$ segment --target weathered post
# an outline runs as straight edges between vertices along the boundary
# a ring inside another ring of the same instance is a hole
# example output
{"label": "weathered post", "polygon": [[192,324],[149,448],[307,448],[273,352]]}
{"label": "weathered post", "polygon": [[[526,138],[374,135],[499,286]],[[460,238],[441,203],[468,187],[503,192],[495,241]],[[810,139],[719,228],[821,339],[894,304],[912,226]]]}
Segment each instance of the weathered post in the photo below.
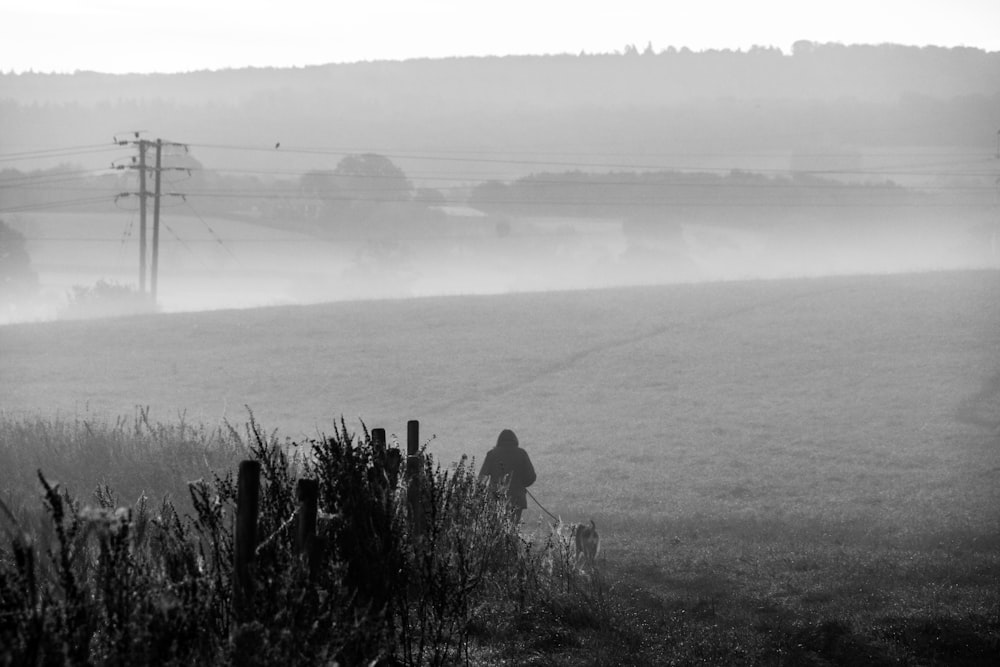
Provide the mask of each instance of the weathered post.
{"label": "weathered post", "polygon": [[386,433],[384,428],[374,428],[371,432],[372,443],[374,451],[380,456],[383,455],[386,449]]}
{"label": "weathered post", "polygon": [[317,552],[316,527],[318,508],[319,482],[314,479],[299,479],[296,492],[299,504],[297,517],[296,546],[297,551],[308,564],[310,577],[315,577],[318,563]]}
{"label": "weathered post", "polygon": [[421,536],[424,531],[424,518],[423,505],[421,497],[422,471],[422,463],[419,454],[419,421],[410,419],[407,424],[407,450],[408,454],[406,466],[407,484],[407,500],[410,513],[411,529],[416,536]]}
{"label": "weathered post", "polygon": [[413,457],[419,454],[419,420],[409,420],[407,423],[407,451],[408,457]]}
{"label": "weathered post", "polygon": [[253,566],[254,556],[257,544],[257,526],[259,510],[260,475],[260,462],[245,460],[238,465],[237,512],[235,531],[233,584],[233,608],[237,619],[245,618],[251,610],[254,591]]}

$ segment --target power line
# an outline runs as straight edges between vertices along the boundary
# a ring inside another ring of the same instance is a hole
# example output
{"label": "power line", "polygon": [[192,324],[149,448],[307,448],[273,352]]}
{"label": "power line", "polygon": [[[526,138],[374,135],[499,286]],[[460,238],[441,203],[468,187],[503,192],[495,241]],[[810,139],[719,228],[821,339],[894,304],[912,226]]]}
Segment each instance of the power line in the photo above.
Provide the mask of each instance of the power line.
{"label": "power line", "polygon": [[102,173],[106,173],[110,170],[104,169],[89,169],[55,173],[42,175],[27,175],[14,178],[0,179],[0,189],[16,187],[24,187],[27,185],[45,185],[82,180],[88,175]]}
{"label": "power line", "polygon": [[[935,186],[920,188],[904,188],[897,186],[839,184],[835,185],[818,185],[791,183],[703,183],[659,181],[565,181],[537,179],[509,185],[511,196],[489,198],[477,197],[474,203],[495,205],[668,207],[689,206],[772,206],[823,207],[920,206],[953,207],[976,206],[978,202],[934,201],[878,201],[895,197],[914,197],[931,192],[974,195],[994,192],[989,186]],[[416,203],[420,201],[398,196],[412,191],[402,188],[353,188],[337,190],[328,194],[307,192],[300,190],[209,190],[189,192],[185,197],[211,199],[271,200],[330,202]],[[764,190],[790,196],[772,201],[726,201],[676,200],[677,193],[670,190],[713,190],[750,192]],[[36,203],[0,208],[0,212],[13,212],[54,208],[119,199],[139,193],[109,193],[93,197]],[[570,200],[550,197],[552,189],[583,190],[594,188],[621,188],[620,198],[606,196],[582,197]],[[788,201],[802,191],[814,191],[837,195],[864,195],[862,200],[833,202],[799,199]],[[467,198],[446,197],[431,204],[466,205],[470,203]],[[634,189],[651,189],[649,201],[631,199]],[[93,188],[58,188],[65,192],[94,192]],[[533,186],[539,186],[538,197],[530,197]]]}
{"label": "power line", "polygon": [[[644,170],[678,169],[688,171],[727,172],[732,171],[732,167],[674,167],[670,165],[631,162],[621,163],[582,161],[514,159],[495,157],[501,155],[516,155],[519,153],[481,151],[458,155],[443,151],[431,153],[402,151],[376,152],[389,159],[495,164],[601,168]],[[359,151],[340,148],[282,148],[277,152],[312,155],[346,156],[361,153],[372,153],[373,151]],[[990,161],[993,157],[981,152],[954,155],[965,156],[968,160],[927,163],[909,166],[903,168],[915,168],[929,166],[943,166]],[[193,147],[228,150],[276,152],[276,149],[263,147],[216,144],[189,144]],[[721,157],[737,158],[754,156],[745,154],[710,154],[679,153],[675,154],[660,154],[659,157],[709,157],[717,159]],[[811,170],[797,170],[802,173],[821,174],[845,174],[866,173],[863,169],[815,169]],[[824,156],[840,158],[852,156],[832,153],[828,154],[805,154],[800,157],[807,159]],[[762,168],[752,170],[759,173],[788,173],[791,169]],[[612,154],[611,157],[623,157],[629,154]],[[582,154],[591,157],[603,154]],[[907,154],[898,154],[903,157],[913,157]],[[768,154],[772,158],[781,156]],[[531,156],[537,153],[523,153]],[[930,156],[935,154],[916,154]]]}
{"label": "power line", "polygon": [[[47,236],[43,237],[31,236],[25,236],[25,241],[38,242],[69,242],[92,243],[111,243],[125,245],[125,238],[119,237],[103,236],[99,237],[75,236]],[[230,237],[228,242],[249,243],[301,243],[314,245],[323,239],[313,238],[273,237],[269,238],[251,237]],[[182,240],[172,229],[168,228],[177,242],[183,245],[190,244],[219,244],[219,238],[198,238]],[[360,241],[365,240],[360,237],[354,240]],[[163,241],[168,244],[171,241]]]}
{"label": "power line", "polygon": [[92,144],[90,145],[74,146],[9,153],[0,153],[0,161],[4,162],[10,161],[36,159],[93,153],[98,153],[121,150],[117,146],[104,144]]}
{"label": "power line", "polygon": [[[786,193],[808,191],[851,194],[863,193],[893,195],[935,192],[978,193],[992,193],[995,189],[988,185],[942,185],[907,187],[884,183],[870,184],[817,184],[788,182],[775,182],[755,183],[722,181],[709,183],[686,181],[625,181],[532,179],[527,181],[515,181],[509,185],[501,183],[504,187],[523,192],[557,189],[613,188],[623,190],[680,190],[685,189],[706,190],[771,190]],[[405,187],[338,188],[334,187],[326,193],[299,189],[272,189],[265,191],[275,195],[301,199],[321,199],[355,194],[357,199],[364,199],[368,194],[389,193],[413,193],[415,188]],[[262,193],[262,188],[215,189],[191,190],[191,196],[232,197],[243,197]],[[497,181],[486,180],[452,187],[471,188],[487,185]]]}
{"label": "power line", "polygon": [[[279,237],[266,238],[256,237],[228,237],[228,243],[267,244],[277,243],[315,246],[324,243],[334,244],[341,243],[365,243],[371,239],[367,236],[340,236],[329,238],[307,236],[299,237]],[[484,239],[484,234],[463,234],[430,234],[410,236],[403,235],[392,237],[398,241],[450,241],[466,239]],[[66,237],[26,237],[25,240],[35,242],[113,243],[118,243],[119,239],[115,237]],[[183,240],[175,236],[177,242],[183,244],[220,244],[216,238],[198,238]],[[521,237],[553,237],[553,232],[543,231],[522,231],[517,234]],[[573,236],[605,236],[607,231],[575,231]],[[242,264],[235,255],[231,255],[238,263]],[[487,236],[492,236],[492,225]]]}
{"label": "power line", "polygon": [[192,248],[168,225],[164,222],[164,226],[168,231],[176,240],[180,244],[194,256],[197,257]]}
{"label": "power line", "polygon": [[121,247],[124,247],[127,239],[131,237],[132,229],[134,225],[135,217],[135,212],[130,217],[128,223],[123,231],[121,239]]}
{"label": "power line", "polygon": [[59,200],[61,201],[21,205],[12,207],[0,208],[0,213],[11,213],[41,210],[52,208],[60,208],[87,205],[97,203],[113,203],[115,197],[107,195],[88,198],[80,198],[69,200]]}
{"label": "power line", "polygon": [[[987,164],[993,159],[977,153],[947,155],[966,156],[971,159],[956,161],[942,161],[862,168],[794,170],[790,169],[764,168],[743,169],[732,167],[681,166],[657,164],[548,161],[528,160],[514,160],[491,157],[456,158],[428,153],[398,153],[392,154],[398,159],[439,160],[499,164],[529,164],[540,166],[582,167],[608,169],[631,169],[639,173],[673,172],[680,173],[724,173],[783,174],[862,176],[922,176],[989,175],[988,171],[966,171],[928,172],[923,170],[936,167]],[[25,184],[40,185],[64,182],[71,176],[97,173],[102,170],[81,170],[38,177],[30,175],[0,180],[0,187],[7,188]],[[454,182],[468,184],[498,180],[479,175],[475,179],[464,173],[449,173],[411,171],[406,180]],[[273,170],[238,168],[181,168],[187,171],[201,171],[207,173],[247,173],[300,176],[323,171],[318,169],[302,170]],[[284,153],[347,154],[344,150],[312,149],[281,149]],[[226,148],[233,150],[266,150],[256,147],[195,144],[203,147]],[[746,155],[715,153],[702,156],[740,158]],[[745,184],[741,187],[767,187],[769,184]],[[693,157],[699,154],[682,153],[675,156]],[[827,187],[812,184],[808,185],[799,184],[799,187]],[[500,178],[511,180],[509,174],[499,174]],[[608,184],[614,181],[590,182],[596,184]],[[505,155],[509,153],[484,153],[488,155]],[[371,178],[362,174],[352,178]],[[532,182],[546,182],[535,177]],[[909,154],[897,154],[906,157],[915,157]],[[121,164],[116,169],[127,168]],[[481,156],[483,152],[471,154]]]}
{"label": "power line", "polygon": [[[844,202],[788,200],[762,201],[731,201],[675,200],[637,201],[629,199],[582,199],[574,200],[543,198],[502,198],[488,199],[478,198],[473,203],[464,198],[446,198],[435,202],[431,206],[478,206],[482,205],[522,207],[586,207],[599,209],[684,208],[732,208],[737,207],[760,208],[839,208],[843,209],[886,208],[935,208],[939,209],[978,208],[992,204],[992,202],[947,201],[852,201]],[[299,193],[201,193],[193,192],[184,196],[187,204],[197,214],[189,200],[199,198],[218,199],[315,201],[324,202],[354,202],[361,201],[380,204],[413,204],[418,202],[389,197],[366,197],[362,199],[348,196],[324,197],[309,196]],[[111,203],[122,197],[118,194],[0,208],[0,213],[12,213],[87,205],[102,202]]]}
{"label": "power line", "polygon": [[[986,164],[993,160],[976,154],[948,154],[972,158],[958,161],[937,161],[867,169],[794,171],[787,169],[738,169],[718,167],[698,167],[687,169],[672,166],[535,160],[514,160],[486,157],[478,151],[468,158],[421,153],[406,154],[405,159],[502,164],[525,164],[555,166],[633,169],[631,174],[573,173],[565,179],[558,178],[559,174],[547,173],[511,180],[512,197],[476,198],[475,205],[548,208],[589,207],[594,209],[633,210],[639,208],[894,208],[912,207],[955,208],[980,207],[980,203],[949,201],[877,201],[878,196],[912,196],[928,191],[976,193],[992,191],[991,187],[939,185],[911,189],[890,184],[804,183],[793,180],[750,182],[690,182],[692,175],[720,173],[752,177],[765,174],[850,175],[888,176],[898,174],[927,176],[992,175],[992,171],[958,171],[930,172],[918,170]],[[353,187],[325,196],[300,190],[210,190],[189,193],[190,198],[335,202],[408,203],[412,200],[388,194],[410,192],[411,188],[369,188]],[[801,190],[828,191],[833,194],[865,194],[874,198],[860,201],[735,201],[669,200],[671,187],[681,190],[695,189],[758,190],[766,188],[794,195]],[[610,197],[554,198],[547,196],[555,186],[573,189],[622,187],[625,196],[637,188],[657,188],[657,199],[648,201]],[[82,170],[50,174],[40,177],[25,176],[0,181],[0,187],[35,190],[65,182],[83,180],[85,176],[108,170]],[[16,212],[68,207],[118,200],[110,195],[29,204],[1,209],[0,212]],[[467,187],[490,182],[497,179],[471,179],[457,173],[453,176],[436,172],[418,172],[404,180],[460,181]],[[213,243],[219,245],[239,263],[238,258],[185,196],[183,201],[212,236],[211,240],[192,239],[191,243]],[[292,238],[229,239],[233,242],[290,243],[316,243],[312,239]],[[303,175],[319,170],[284,172],[237,168],[229,171],[236,173]],[[162,141],[137,140],[117,142],[116,146],[131,145],[162,148]],[[282,149],[281,152],[317,154],[351,154],[321,149]],[[469,204],[466,198],[444,197],[438,205],[465,206]],[[120,166],[116,169],[139,169],[141,181],[148,169],[141,154],[138,165]],[[82,242],[103,242],[99,239],[82,238],[36,239]],[[199,145],[203,147],[226,148],[234,150],[266,150],[254,147]],[[524,196],[534,186],[545,187],[538,198]],[[159,177],[167,169],[192,171],[186,168],[165,168],[160,165],[152,170]],[[168,230],[179,243],[192,250],[169,226]],[[140,206],[145,209],[146,190],[141,186]],[[64,191],[91,191],[85,188],[65,187]],[[35,153],[59,154],[60,148]],[[379,177],[359,175],[351,179]],[[62,151],[83,149],[89,147],[73,147]],[[8,154],[9,159],[26,154]],[[403,154],[398,152],[392,154],[399,160]],[[161,192],[157,186],[155,196],[159,199]],[[945,154],[926,154],[938,158]],[[917,154],[899,154],[910,158]],[[119,241],[125,243],[125,235]]]}
{"label": "power line", "polygon": [[[787,193],[809,191],[849,194],[892,195],[928,193],[932,192],[978,194],[993,193],[996,186],[984,185],[936,185],[907,187],[889,184],[805,184],[788,182],[784,183],[750,183],[724,182],[712,183],[656,181],[603,181],[599,180],[571,181],[534,179],[526,182],[516,182],[512,185],[504,185],[513,189],[529,191],[535,186],[574,188],[583,188],[662,189],[772,190]],[[367,195],[374,193],[413,193],[413,188],[397,188],[374,187],[370,188],[340,188],[330,191],[330,196],[356,195],[355,199],[365,199]],[[228,189],[192,190],[187,196],[226,197],[241,198],[262,193],[262,188],[247,189]],[[292,190],[273,189],[266,191],[276,196],[298,199],[312,200],[328,198],[328,195],[298,189]],[[102,189],[95,187],[61,187],[54,189],[60,192],[94,192]],[[487,180],[456,187],[472,188],[484,185],[494,181]],[[18,190],[31,191],[45,191],[51,188],[24,186]],[[117,189],[108,189],[107,193],[116,193]],[[408,199],[397,199],[394,201],[408,201]]]}
{"label": "power line", "polygon": [[185,197],[184,201],[209,232],[215,241],[239,264],[240,262],[238,258],[225,244],[222,240],[208,224],[204,219]]}
{"label": "power line", "polygon": [[[391,159],[496,164],[653,170],[667,169],[688,171],[727,172],[735,168],[689,165],[685,166],[657,163],[536,159],[543,156],[599,158],[635,157],[635,153],[614,152],[522,151],[444,150],[429,151],[381,150],[340,147],[283,147],[278,150],[272,147],[229,144],[188,144],[188,146],[211,149],[289,154],[345,156],[358,154],[375,153]],[[938,166],[948,166],[989,162],[994,157],[983,152],[943,153],[927,152],[915,153],[902,152],[898,153],[874,153],[864,156],[873,159],[905,158],[910,159],[920,157],[946,158],[950,160],[895,166],[872,167],[864,169],[824,169],[798,170],[818,174],[863,174]],[[113,145],[94,144],[0,154],[0,161],[116,151],[135,140],[116,140]],[[643,153],[644,158],[735,159],[794,157],[783,153],[674,152],[670,153]],[[804,159],[852,157],[841,153],[813,153],[797,156]],[[787,173],[790,169],[754,168],[755,173]]]}
{"label": "power line", "polygon": [[[334,155],[378,154],[386,157],[397,156],[403,159],[417,159],[428,156],[498,156],[502,155],[525,156],[595,157],[636,157],[636,152],[553,151],[539,150],[528,151],[468,149],[402,150],[389,147],[299,147],[282,145],[279,150],[271,146],[229,144],[206,144],[190,143],[190,147],[272,153],[290,153]],[[643,152],[642,157],[685,158],[778,158],[798,155],[787,151],[743,152],[705,152],[679,151],[675,152]],[[951,158],[960,157],[978,159],[991,156],[986,151],[969,152],[873,152],[867,156],[874,158],[903,157],[946,157]],[[802,153],[799,157],[851,157],[851,153],[839,152]]]}
{"label": "power line", "polygon": [[[775,200],[771,201],[734,201],[676,200],[638,201],[631,199],[594,199],[562,200],[546,198],[501,198],[489,199],[477,198],[473,203],[464,198],[457,199],[447,197],[432,204],[460,206],[487,204],[492,205],[531,206],[578,206],[601,207],[650,207],[654,208],[663,207],[789,207],[812,208],[923,207],[954,208],[983,206],[979,202],[928,202],[924,201],[894,202],[859,201],[852,202],[798,201]],[[225,193],[201,193],[193,192],[186,196],[191,200],[200,197],[215,199],[289,200],[331,202],[356,202],[412,204],[417,202],[388,197],[366,197],[362,199],[349,196],[333,196],[321,197],[282,193],[247,193],[236,195]]]}
{"label": "power line", "polygon": [[[805,189],[838,189],[867,186],[875,188],[890,185],[886,183],[857,184],[831,181],[820,183],[807,183],[793,181],[791,174],[787,180],[748,183],[728,181],[705,183],[649,179],[636,180],[640,177],[651,177],[677,175],[682,177],[702,174],[697,170],[671,170],[620,173],[618,179],[602,178],[598,179],[594,176],[613,177],[615,172],[602,174],[595,172],[544,172],[507,180],[520,184],[581,185],[620,185],[650,187],[660,187],[673,184],[694,187],[794,188]],[[480,175],[474,177],[461,173],[411,171],[404,176],[357,175],[342,176],[346,179],[397,181],[442,181],[467,186],[473,186],[503,180]],[[333,171],[307,170],[278,170],[235,168],[192,168],[191,172],[201,172],[207,174],[225,174],[234,173],[276,176],[304,176],[312,174],[320,174],[338,177]],[[873,171],[857,171],[852,175],[875,175],[880,176],[903,175],[938,176],[974,175],[988,175],[993,172],[889,172]],[[754,170],[720,169],[705,174],[715,173],[756,175],[762,172]],[[965,186],[933,185],[919,187],[924,190],[935,189],[981,188],[987,186]],[[812,172],[792,172],[781,170],[774,173],[812,175]],[[555,178],[562,174],[572,177],[568,179]],[[633,177],[628,180],[624,179],[625,174]],[[354,187],[351,191],[364,191]]]}

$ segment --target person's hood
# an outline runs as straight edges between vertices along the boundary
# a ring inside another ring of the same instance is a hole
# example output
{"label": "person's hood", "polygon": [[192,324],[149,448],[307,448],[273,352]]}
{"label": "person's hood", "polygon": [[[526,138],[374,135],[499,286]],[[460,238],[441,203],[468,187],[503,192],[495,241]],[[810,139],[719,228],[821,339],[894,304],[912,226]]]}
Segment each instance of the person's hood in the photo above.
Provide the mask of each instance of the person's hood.
{"label": "person's hood", "polygon": [[519,444],[517,437],[514,432],[508,429],[504,429],[498,437],[496,446],[499,448],[517,448]]}

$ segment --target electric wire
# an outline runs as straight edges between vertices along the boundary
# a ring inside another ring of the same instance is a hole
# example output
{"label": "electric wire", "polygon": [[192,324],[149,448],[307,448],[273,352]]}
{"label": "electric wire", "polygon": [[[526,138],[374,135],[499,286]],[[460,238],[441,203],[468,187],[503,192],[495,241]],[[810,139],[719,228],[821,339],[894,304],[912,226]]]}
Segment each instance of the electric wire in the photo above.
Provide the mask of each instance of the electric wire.
{"label": "electric wire", "polygon": [[19,162],[23,162],[28,161],[35,162],[42,159],[61,157],[77,157],[90,154],[99,153],[119,152],[123,149],[120,147],[112,147],[97,151],[69,151],[61,153],[53,153],[35,158],[11,157],[0,157],[0,163]]}
{"label": "electric wire", "polygon": [[[890,202],[868,201],[749,201],[745,200],[733,201],[679,200],[638,201],[624,198],[620,200],[606,199],[576,199],[478,198],[471,202],[465,198],[445,198],[436,205],[453,206],[474,206],[548,207],[575,207],[639,209],[646,208],[720,208],[743,207],[766,208],[892,208],[905,207],[962,208],[983,206],[987,203],[963,201],[906,201]],[[186,198],[262,200],[289,199],[303,201],[340,202],[344,203],[361,201],[382,204],[411,204],[415,202],[389,197],[366,197],[362,199],[349,196],[305,197],[263,193],[245,193],[241,195],[226,193],[190,193]]]}
{"label": "electric wire", "polygon": [[[289,153],[344,155],[376,154],[387,157],[395,155],[403,159],[415,159],[430,155],[451,157],[492,155],[586,157],[635,157],[635,152],[553,151],[458,149],[411,150],[389,147],[299,147],[282,145],[279,149],[268,146],[256,145],[187,143],[188,146],[214,149],[259,152],[276,154]],[[679,151],[675,152],[644,152],[642,157],[683,158],[709,158],[713,159],[751,157],[763,158],[786,157],[783,152],[707,152]],[[878,152],[871,155],[876,158],[901,157],[909,158],[918,157],[979,158],[996,156],[982,150],[973,152]],[[812,152],[802,154],[802,157],[845,157],[850,155],[843,152]]]}
{"label": "electric wire", "polygon": [[[637,201],[626,192],[619,198],[604,197],[596,198],[559,199],[550,197],[478,197],[471,201],[466,197],[444,197],[434,202],[434,206],[493,206],[546,208],[589,207],[597,209],[692,208],[774,207],[785,208],[976,208],[993,204],[985,201],[929,201],[911,196],[906,192],[875,192],[864,193],[875,197],[845,201],[782,199],[767,201],[740,199],[727,200],[673,199],[668,193],[656,192],[656,197],[648,201]],[[245,191],[196,192],[184,194],[185,203],[164,206],[170,208],[186,204],[199,215],[190,203],[190,199],[223,200],[231,199],[265,201],[333,202],[350,203],[361,201],[376,204],[413,205],[421,202],[394,196],[372,196],[365,191],[350,191],[335,195],[315,195],[306,193]],[[119,195],[112,193],[93,197],[24,204],[0,208],[0,214],[67,207],[114,201]],[[908,196],[907,200],[891,201],[878,201],[878,197]],[[983,194],[993,192],[988,187],[975,191]],[[846,189],[836,194],[859,194]],[[787,194],[793,195],[797,192],[792,188]]]}
{"label": "electric wire", "polygon": [[[671,199],[669,189],[779,190],[793,195],[802,190],[827,190],[834,194],[911,195],[915,192],[993,193],[993,186],[944,184],[906,188],[890,183],[851,184],[839,181],[818,183],[789,180],[691,182],[699,174],[725,173],[737,178],[742,175],[751,178],[771,173],[790,174],[788,169],[737,169],[721,167],[693,167],[689,169],[651,164],[502,159],[501,153],[449,151],[429,152],[395,151],[396,159],[484,163],[632,169],[632,173],[544,172],[509,180],[504,186],[518,196],[476,197],[474,205],[547,208],[576,207],[612,208],[775,207],[837,208],[924,207],[947,208],[982,207],[984,202],[966,201],[785,201],[712,201]],[[409,195],[413,187],[338,188],[334,194],[298,190],[225,189],[189,191],[180,206],[186,205],[221,246],[238,262],[237,258],[191,203],[188,198],[338,202],[406,203]],[[995,160],[980,153],[884,153],[875,157],[962,157],[967,159],[917,163],[861,169],[797,171],[812,176],[841,175],[909,175],[946,177],[993,175],[992,170],[927,172],[923,169],[984,165]],[[40,190],[47,189],[63,192],[94,192],[95,188],[59,187],[51,186],[85,180],[90,175],[109,172],[105,169],[91,169],[0,179],[0,189]],[[466,188],[495,183],[497,179],[471,178],[465,173],[416,172],[406,176],[351,175],[351,180],[412,181],[460,182]],[[112,193],[97,196],[22,204],[0,208],[0,214],[88,205],[115,200],[118,194]],[[121,149],[119,146],[89,145],[0,154],[6,160]],[[620,187],[626,191],[622,199],[607,196],[558,199],[551,197],[551,188],[575,189]],[[201,166],[182,170],[192,172],[303,176],[323,170],[290,171],[240,168],[208,170]],[[281,153],[333,155],[357,154],[343,149],[305,148],[284,148]],[[197,147],[243,151],[276,151],[272,148],[217,144],[188,144]],[[469,197],[445,197],[432,203],[443,206],[469,206]],[[649,201],[635,201],[633,190],[642,188],[659,189]],[[533,187],[547,188],[539,197],[524,196]],[[502,155],[541,155],[541,152],[506,152]],[[586,153],[562,153],[564,155],[609,155]],[[726,157],[722,152],[703,156]],[[693,154],[659,154],[689,157]],[[174,185],[179,181],[170,179],[167,184]],[[727,157],[747,157],[735,154]]]}
{"label": "electric wire", "polygon": [[188,202],[185,196],[184,202],[201,222],[209,232],[213,238],[234,260],[239,266],[243,266],[239,259],[222,240],[194,207]]}
{"label": "electric wire", "polygon": [[[522,166],[530,165],[539,166],[554,166],[578,168],[605,168],[641,170],[668,169],[680,169],[686,171],[730,172],[733,168],[721,167],[675,167],[658,163],[622,163],[583,161],[514,159],[482,156],[487,152],[480,153],[476,156],[459,156],[436,153],[416,153],[388,151],[377,155],[393,160],[411,160],[472,163],[477,164],[502,164]],[[193,143],[187,145],[195,147],[247,151],[264,151],[310,155],[346,156],[358,153],[337,149],[309,148],[296,148],[266,149],[262,147],[218,144],[199,144]],[[804,171],[813,174],[846,174],[865,173],[857,169],[817,169]],[[985,157],[985,153],[970,154],[970,162],[989,162],[992,157]],[[788,169],[763,168],[752,170],[759,173],[788,173]],[[944,166],[956,163],[953,161],[936,163]],[[916,165],[921,168],[935,163]],[[737,153],[730,157],[740,157]]]}
{"label": "electric wire", "polygon": [[[889,187],[893,184],[882,182],[854,184],[839,182],[814,183],[789,180],[758,182],[745,182],[723,181],[710,183],[680,180],[672,181],[661,177],[689,178],[700,173],[696,171],[665,170],[653,172],[637,172],[604,174],[571,172],[534,174],[511,180],[516,185],[599,186],[620,186],[651,188],[673,185],[687,187],[705,188],[722,187],[730,188],[783,189],[832,190],[853,187]],[[308,176],[313,174],[346,180],[356,180],[407,181],[456,183],[461,186],[472,187],[498,181],[498,178],[471,177],[467,174],[443,174],[439,172],[420,173],[414,172],[405,176],[351,175],[338,176],[335,172],[314,170],[294,171],[238,168],[226,169],[196,169],[191,171],[218,174],[236,173],[275,176]],[[936,191],[965,190],[988,190],[990,185],[922,185],[919,189]],[[943,176],[968,175],[972,176],[987,175],[993,172],[943,172],[929,174],[925,172],[907,172],[900,175]],[[339,188],[340,192],[384,191],[390,189],[385,187],[361,188]],[[723,170],[726,174],[752,176],[760,172],[745,170]],[[224,192],[242,193],[250,191],[244,189],[229,189]],[[891,175],[895,173],[870,171],[865,174]],[[399,187],[399,191],[409,191],[415,188]],[[559,175],[567,176],[560,180]]]}
{"label": "electric wire", "polygon": [[10,207],[0,208],[0,213],[12,213],[33,211],[54,208],[61,208],[94,204],[99,203],[113,203],[114,197],[108,196],[97,196],[99,197],[79,198],[71,200],[62,200],[54,202],[48,202],[32,204],[27,204]]}
{"label": "electric wire", "polygon": [[63,147],[8,153],[0,153],[0,161],[29,160],[53,157],[59,157],[67,155],[75,155],[91,153],[98,153],[121,150],[121,147],[116,144],[92,144],[87,145]]}
{"label": "electric wire", "polygon": [[10,178],[0,178],[0,189],[12,188],[16,187],[21,188],[29,186],[42,185],[47,185],[82,180],[88,175],[106,173],[110,170],[104,169],[90,169],[86,170],[80,170],[47,174],[39,176],[33,175],[26,175]]}

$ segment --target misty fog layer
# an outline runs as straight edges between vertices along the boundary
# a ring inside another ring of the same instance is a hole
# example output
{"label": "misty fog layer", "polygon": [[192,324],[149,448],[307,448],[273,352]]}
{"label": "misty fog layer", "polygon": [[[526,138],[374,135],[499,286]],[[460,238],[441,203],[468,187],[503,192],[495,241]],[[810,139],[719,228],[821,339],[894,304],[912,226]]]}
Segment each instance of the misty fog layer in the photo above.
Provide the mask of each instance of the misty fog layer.
{"label": "misty fog layer", "polygon": [[625,54],[453,59],[140,76],[0,74],[0,222],[14,231],[17,252],[27,252],[38,289],[30,298],[0,307],[0,322],[58,317],[73,291],[100,282],[139,286],[140,172],[147,174],[146,211],[151,217],[154,140],[164,138],[157,302],[163,312],[340,300],[594,288],[608,286],[999,267],[1000,54],[981,50],[798,43],[789,55],[766,47],[746,52],[626,49]]}
{"label": "misty fog layer", "polygon": [[[629,236],[620,220],[529,218],[518,220],[502,238],[490,223],[472,219],[462,237],[371,241],[325,241],[244,222],[215,223],[212,230],[227,242],[218,243],[195,217],[176,217],[169,223],[177,238],[162,242],[158,302],[163,312],[251,307],[344,300],[582,289],[630,285],[798,277],[1000,267],[1000,254],[995,231],[941,222],[861,228],[848,233],[831,224],[804,224],[762,229],[746,229],[701,223],[679,224],[664,236]],[[8,314],[9,319],[46,319],[57,316],[72,286],[92,283],[95,276],[121,283],[135,283],[135,239],[125,243],[94,243],[82,254],[76,242],[33,241],[28,244],[43,290],[33,306]],[[73,217],[48,215],[44,221],[25,215],[19,220],[33,238],[60,236]],[[118,234],[126,216],[99,221]]]}

